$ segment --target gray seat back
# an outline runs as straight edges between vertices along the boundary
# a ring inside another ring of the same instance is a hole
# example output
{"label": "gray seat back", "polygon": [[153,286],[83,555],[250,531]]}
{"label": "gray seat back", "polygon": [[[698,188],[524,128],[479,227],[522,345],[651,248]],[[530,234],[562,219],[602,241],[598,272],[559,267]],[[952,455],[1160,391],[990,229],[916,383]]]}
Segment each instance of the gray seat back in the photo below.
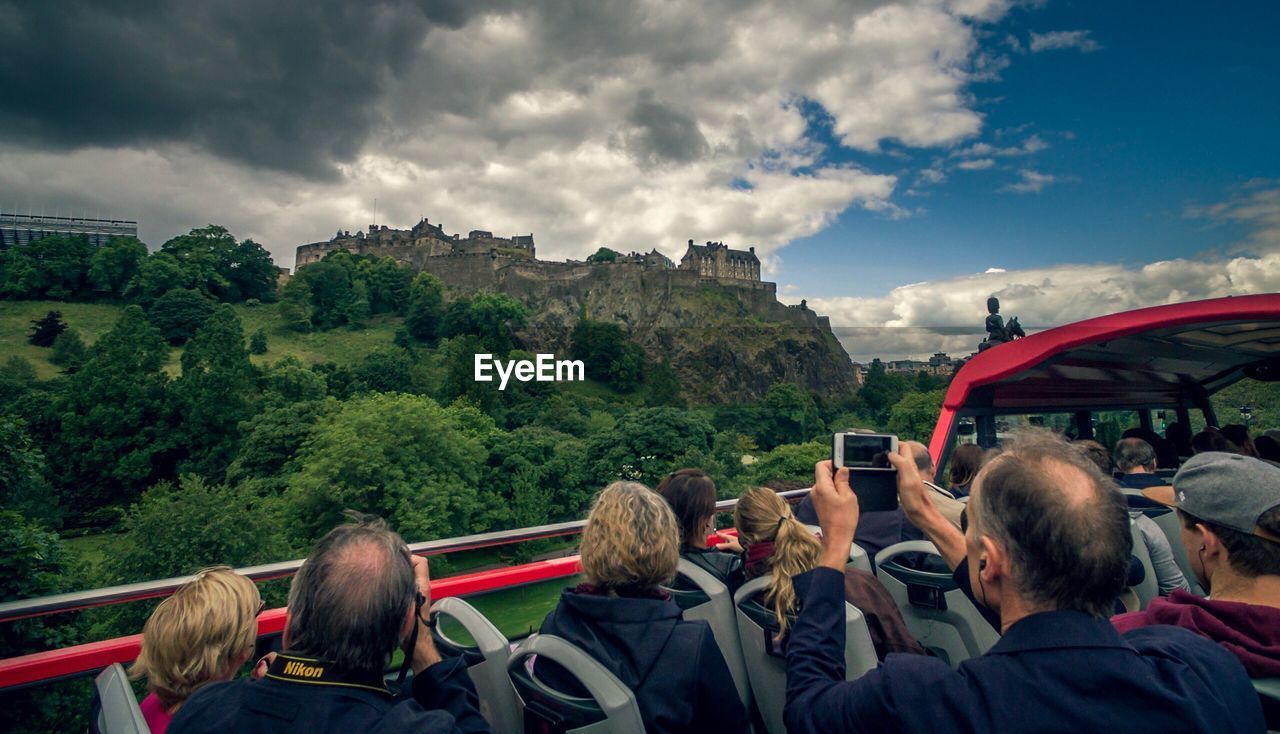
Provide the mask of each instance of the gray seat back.
{"label": "gray seat back", "polygon": [[1205,592],[1198,582],[1189,562],[1189,557],[1181,538],[1181,523],[1175,511],[1170,509],[1155,509],[1143,511],[1162,531],[1169,543],[1176,563],[1188,582],[1191,592],[1199,596],[1204,596]]}
{"label": "gray seat back", "polygon": [[[762,576],[747,582],[733,595],[742,650],[756,704],[769,734],[786,734],[784,718],[786,671],[784,658],[778,648],[776,637],[777,625],[772,611],[756,601],[755,597],[767,589],[770,577]],[[846,679],[856,679],[879,664],[863,613],[846,602],[846,641],[845,649]]]}
{"label": "gray seat back", "polygon": [[1280,678],[1266,678],[1264,679],[1253,679],[1252,682],[1262,705],[1269,732],[1280,731]]}
{"label": "gray seat back", "polygon": [[92,731],[102,734],[151,734],[123,667],[120,663],[113,663],[101,672],[95,679],[95,711],[90,723]]}
{"label": "gray seat back", "polygon": [[679,562],[676,582],[667,589],[681,608],[684,620],[706,620],[711,627],[714,637],[731,674],[743,705],[749,709],[751,698],[751,689],[739,639],[738,629],[731,596],[727,586],[707,571],[682,558]]}
{"label": "gray seat back", "polygon": [[905,565],[896,559],[907,553],[920,553],[941,558],[936,548],[930,541],[906,541],[885,548],[876,555],[878,578],[893,597],[911,633],[923,646],[955,667],[968,658],[982,655],[997,641],[998,635],[956,583],[950,574],[918,570]]}
{"label": "gray seat back", "polygon": [[461,655],[467,662],[469,674],[479,696],[481,712],[496,734],[519,734],[522,730],[519,703],[507,673],[507,663],[510,656],[510,645],[508,640],[494,625],[467,602],[458,598],[444,598],[431,605],[431,615],[439,621],[443,618],[449,618],[459,623],[474,643],[470,645],[448,638],[437,625],[433,633],[438,648],[446,655]]}
{"label": "gray seat back", "polygon": [[1138,558],[1142,565],[1144,572],[1144,578],[1142,582],[1132,588],[1138,597],[1140,609],[1145,610],[1152,599],[1158,596],[1159,590],[1158,580],[1150,556],[1146,543],[1139,528],[1131,519],[1130,528],[1133,541],[1133,555]]}
{"label": "gray seat back", "polygon": [[[563,639],[552,635],[534,634],[525,640],[512,652],[507,664],[507,671],[519,701],[525,731],[544,731],[583,734],[634,734],[646,730],[633,692],[587,653]],[[590,693],[588,698],[572,696],[551,688],[533,675],[531,661],[536,656],[542,656],[564,668]]]}
{"label": "gray seat back", "polygon": [[[850,546],[849,565],[871,573],[875,573],[871,560],[865,549],[855,543]],[[821,536],[821,530],[820,526],[814,525],[805,525],[806,528],[816,536]]]}

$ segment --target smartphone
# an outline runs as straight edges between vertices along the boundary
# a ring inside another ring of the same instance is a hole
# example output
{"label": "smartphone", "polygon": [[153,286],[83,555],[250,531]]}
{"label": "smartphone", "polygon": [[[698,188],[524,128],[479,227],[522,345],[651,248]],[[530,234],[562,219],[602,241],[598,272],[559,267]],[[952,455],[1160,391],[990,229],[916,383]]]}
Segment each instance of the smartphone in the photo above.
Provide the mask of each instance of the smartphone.
{"label": "smartphone", "polygon": [[833,466],[837,468],[844,466],[850,470],[850,485],[859,500],[859,508],[863,512],[890,511],[898,507],[897,482],[897,473],[888,460],[888,454],[898,452],[898,439],[896,435],[885,434],[835,433],[833,437]]}

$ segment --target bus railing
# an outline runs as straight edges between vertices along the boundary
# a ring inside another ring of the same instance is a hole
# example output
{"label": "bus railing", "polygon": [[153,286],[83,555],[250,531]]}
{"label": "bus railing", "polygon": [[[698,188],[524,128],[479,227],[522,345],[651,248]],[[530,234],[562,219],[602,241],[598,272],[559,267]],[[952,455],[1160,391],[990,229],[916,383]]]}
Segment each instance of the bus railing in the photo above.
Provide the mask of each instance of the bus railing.
{"label": "bus railing", "polygon": [[[137,657],[142,635],[136,634],[0,660],[0,692],[91,674],[115,662],[128,663]],[[0,603],[0,623],[168,596],[193,577],[183,576],[10,602]],[[457,575],[431,581],[432,599],[466,596],[574,576],[581,571],[577,555],[567,557]],[[408,544],[414,555],[430,556],[579,534],[585,525],[585,520],[574,521]],[[257,582],[289,577],[297,572],[304,559],[236,569],[239,573]],[[277,634],[283,631],[286,609],[265,610],[258,618],[258,636]],[[808,488],[778,493],[786,500],[796,503],[809,493]],[[737,499],[717,502],[717,512],[731,511],[736,505]]]}

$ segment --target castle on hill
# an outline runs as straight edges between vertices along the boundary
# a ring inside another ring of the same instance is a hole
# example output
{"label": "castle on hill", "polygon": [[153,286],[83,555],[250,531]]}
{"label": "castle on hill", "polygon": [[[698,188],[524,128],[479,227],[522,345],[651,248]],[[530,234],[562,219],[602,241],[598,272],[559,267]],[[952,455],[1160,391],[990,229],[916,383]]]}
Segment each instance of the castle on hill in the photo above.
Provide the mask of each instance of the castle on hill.
{"label": "castle on hill", "polygon": [[441,258],[490,261],[494,269],[510,265],[545,266],[553,269],[590,267],[637,266],[645,269],[682,271],[729,285],[757,284],[771,286],[761,281],[760,262],[753,247],[743,250],[731,249],[722,242],[709,242],[699,246],[689,239],[686,252],[678,265],[655,248],[648,253],[619,254],[614,262],[592,263],[571,260],[560,263],[537,260],[533,234],[499,237],[488,231],[473,230],[464,238],[458,234],[448,235],[439,223],[433,224],[425,218],[408,230],[390,228],[385,225],[370,225],[367,232],[338,231],[331,240],[301,245],[296,250],[295,269],[322,259],[331,252],[342,250],[357,254],[387,256],[419,270],[434,270]]}

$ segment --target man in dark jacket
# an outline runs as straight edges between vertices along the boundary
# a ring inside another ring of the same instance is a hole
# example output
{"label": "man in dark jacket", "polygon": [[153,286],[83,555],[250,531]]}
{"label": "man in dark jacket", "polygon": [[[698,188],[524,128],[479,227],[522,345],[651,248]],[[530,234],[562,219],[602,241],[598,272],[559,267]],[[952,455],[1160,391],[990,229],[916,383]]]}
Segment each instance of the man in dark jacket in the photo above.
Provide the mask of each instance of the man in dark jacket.
{"label": "man in dark jacket", "polygon": [[847,548],[857,525],[857,501],[844,470],[833,476],[829,461],[817,465],[814,495],[825,539],[820,567],[795,579],[802,606],[788,649],[786,722],[791,733],[839,731],[929,732],[944,730],[999,733],[1102,731],[1199,732],[1263,732],[1262,709],[1244,670],[1233,656],[1199,636],[1171,627],[1155,627],[1121,636],[1108,622],[1113,600],[1123,588],[1132,542],[1124,503],[1095,466],[1058,437],[1033,432],[1013,444],[979,471],[969,503],[967,534],[961,535],[933,506],[907,451],[893,457],[904,512],[928,535],[952,568],[965,560],[981,601],[999,615],[1003,637],[987,654],[963,662],[956,671],[937,659],[892,654],[876,669],[853,681],[845,681],[842,573]]}
{"label": "man in dark jacket", "polygon": [[[1182,539],[1192,570],[1211,596],[1203,599],[1185,592],[1175,592],[1166,599],[1155,599],[1145,611],[1116,616],[1111,622],[1122,632],[1152,625],[1173,625],[1185,628],[1220,644],[1239,659],[1252,679],[1280,678],[1280,469],[1257,459],[1234,454],[1210,452],[1192,456],[1173,479],[1173,486],[1147,490],[1150,497],[1175,508],[1183,528]],[[1280,706],[1267,707],[1268,728],[1280,730]]]}
{"label": "man in dark jacket", "polygon": [[[461,734],[491,731],[478,710],[478,699],[462,659],[442,660],[420,612],[429,604],[429,578],[426,559],[411,556],[400,537],[376,519],[337,527],[319,541],[293,581],[283,642],[285,651],[255,672],[255,678],[213,684],[197,691],[180,709],[167,730],[173,734],[245,732],[353,733],[362,732]],[[394,650],[412,638],[412,696],[400,701],[384,684],[383,672]]]}

